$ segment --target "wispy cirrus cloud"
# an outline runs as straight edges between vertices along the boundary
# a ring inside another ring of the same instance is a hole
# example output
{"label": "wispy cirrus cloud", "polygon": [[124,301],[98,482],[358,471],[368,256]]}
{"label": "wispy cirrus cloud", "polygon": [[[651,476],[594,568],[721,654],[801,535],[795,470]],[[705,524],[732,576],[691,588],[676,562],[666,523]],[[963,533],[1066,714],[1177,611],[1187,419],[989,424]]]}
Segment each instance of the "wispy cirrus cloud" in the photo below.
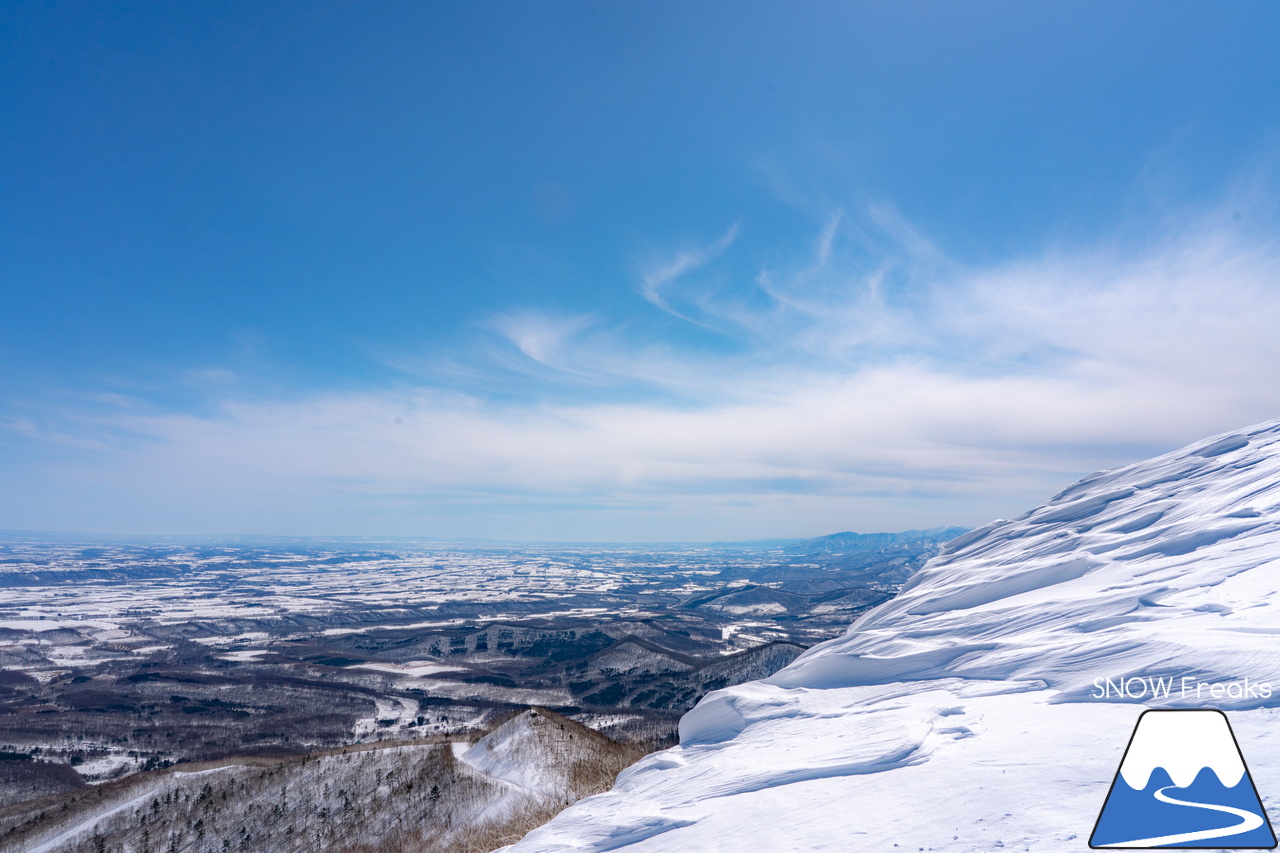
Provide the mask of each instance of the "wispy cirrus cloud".
{"label": "wispy cirrus cloud", "polygon": [[[794,257],[739,280],[717,273],[747,234],[736,225],[703,247],[661,258],[639,276],[638,293],[661,314],[565,314],[528,308],[498,311],[483,322],[475,348],[447,355],[466,373],[351,392],[318,393],[288,400],[248,396],[228,383],[210,384],[212,407],[198,415],[138,400],[28,408],[7,419],[8,440],[30,448],[76,440],[80,456],[35,451],[22,501],[10,495],[5,514],[50,527],[48,507],[74,505],[72,490],[110,495],[121,526],[158,518],[166,529],[275,530],[592,538],[732,538],[980,522],[1039,501],[1078,475],[1161,451],[1197,437],[1280,415],[1280,388],[1271,378],[1280,353],[1280,248],[1271,231],[1231,215],[1239,202],[1166,224],[1144,238],[1052,250],[977,269],[950,258],[887,206],[829,214]],[[673,316],[732,343],[723,347],[664,332]],[[512,396],[491,391],[527,387],[535,378],[546,391]]]}
{"label": "wispy cirrus cloud", "polygon": [[650,265],[642,271],[638,292],[649,302],[664,311],[683,320],[700,325],[706,325],[695,316],[677,308],[669,296],[670,289],[683,278],[711,263],[722,255],[737,239],[739,224],[735,222],[719,238],[706,245],[683,250],[671,257]]}

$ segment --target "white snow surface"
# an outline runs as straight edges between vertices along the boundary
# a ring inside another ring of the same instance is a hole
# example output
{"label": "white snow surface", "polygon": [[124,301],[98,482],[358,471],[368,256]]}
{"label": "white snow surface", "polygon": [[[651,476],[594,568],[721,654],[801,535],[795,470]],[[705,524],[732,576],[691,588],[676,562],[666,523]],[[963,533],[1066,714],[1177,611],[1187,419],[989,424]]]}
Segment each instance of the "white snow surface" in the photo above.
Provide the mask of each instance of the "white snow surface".
{"label": "white snow surface", "polygon": [[[681,746],[649,756],[623,773],[612,791],[583,801],[506,850],[511,851],[866,851],[921,850],[989,853],[996,849],[1082,852],[1143,707],[1220,708],[1227,713],[1265,807],[1280,813],[1280,420],[1216,437],[1148,461],[1092,475],[1015,520],[999,520],[954,540],[916,575],[899,596],[860,618],[843,637],[817,646],[771,678],[710,693],[681,722]],[[1158,699],[1100,694],[1097,684],[1161,678],[1172,690]]]}
{"label": "white snow surface", "polygon": [[541,740],[533,730],[533,723],[542,721],[532,713],[525,713],[481,739],[460,755],[461,760],[489,776],[524,789],[543,792],[557,787],[560,768],[548,764]]}

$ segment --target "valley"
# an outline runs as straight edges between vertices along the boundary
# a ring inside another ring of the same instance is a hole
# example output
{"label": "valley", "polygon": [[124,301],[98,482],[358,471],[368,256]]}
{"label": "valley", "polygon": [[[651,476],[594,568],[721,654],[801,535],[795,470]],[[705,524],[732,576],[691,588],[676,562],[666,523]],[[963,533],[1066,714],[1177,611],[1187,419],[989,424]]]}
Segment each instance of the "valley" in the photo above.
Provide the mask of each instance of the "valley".
{"label": "valley", "polygon": [[392,541],[269,540],[128,542],[50,541],[10,533],[0,546],[0,804],[64,797],[135,774],[236,756],[289,762],[327,750],[468,741],[509,714],[536,705],[641,752],[673,743],[677,719],[709,690],[771,675],[809,646],[842,633],[857,614],[890,598],[917,567],[960,529],[895,534],[843,534],[803,541],[691,546],[526,545]]}

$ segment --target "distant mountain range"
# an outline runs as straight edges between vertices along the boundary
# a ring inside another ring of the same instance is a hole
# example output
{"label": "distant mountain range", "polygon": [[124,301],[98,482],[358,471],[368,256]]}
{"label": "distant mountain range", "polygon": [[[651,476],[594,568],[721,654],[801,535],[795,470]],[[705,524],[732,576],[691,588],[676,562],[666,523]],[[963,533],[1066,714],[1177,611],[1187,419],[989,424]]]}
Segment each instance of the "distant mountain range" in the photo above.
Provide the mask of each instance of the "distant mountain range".
{"label": "distant mountain range", "polygon": [[968,528],[951,526],[920,530],[909,530],[900,532],[863,534],[847,531],[800,541],[785,547],[786,553],[803,556],[824,555],[847,555],[857,553],[874,553],[926,549],[939,542],[944,542],[968,532]]}
{"label": "distant mountain range", "polygon": [[793,541],[781,546],[782,558],[766,566],[729,566],[719,574],[725,580],[743,580],[776,586],[783,591],[803,595],[828,593],[837,590],[869,589],[893,593],[920,567],[950,541],[968,532],[966,527],[940,527],[928,530],[912,530],[895,533],[860,534],[846,531],[812,539]]}

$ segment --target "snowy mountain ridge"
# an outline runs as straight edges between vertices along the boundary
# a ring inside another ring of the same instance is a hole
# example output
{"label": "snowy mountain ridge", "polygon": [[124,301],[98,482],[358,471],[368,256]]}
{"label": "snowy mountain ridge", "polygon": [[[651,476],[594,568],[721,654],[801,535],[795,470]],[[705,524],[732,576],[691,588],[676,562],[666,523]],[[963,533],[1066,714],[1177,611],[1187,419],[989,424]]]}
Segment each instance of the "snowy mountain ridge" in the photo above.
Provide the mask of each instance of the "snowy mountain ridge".
{"label": "snowy mountain ridge", "polygon": [[355,745],[303,755],[277,757],[252,756],[178,765],[166,770],[137,774],[53,798],[37,799],[0,809],[0,850],[4,853],[203,853],[229,849],[268,853],[296,853],[322,850],[332,853],[484,853],[516,839],[580,797],[607,789],[616,773],[642,753],[546,709],[530,708],[501,722],[475,742],[443,740]]}
{"label": "snowy mountain ridge", "polygon": [[[997,521],[955,539],[921,569],[897,597],[864,615],[843,637],[815,647],[769,679],[711,693],[681,721],[681,746],[649,757],[623,773],[613,791],[585,800],[513,846],[511,851],[845,850],[887,850],[988,851],[1001,847],[1041,851],[1083,849],[1142,705],[1226,709],[1266,806],[1280,804],[1280,713],[1280,608],[1276,608],[1280,549],[1280,421],[1205,440],[1151,460],[1089,476],[1018,519]],[[1106,689],[1137,679],[1161,679],[1172,688],[1158,699]],[[1240,687],[1246,681],[1275,687],[1264,692]]]}

